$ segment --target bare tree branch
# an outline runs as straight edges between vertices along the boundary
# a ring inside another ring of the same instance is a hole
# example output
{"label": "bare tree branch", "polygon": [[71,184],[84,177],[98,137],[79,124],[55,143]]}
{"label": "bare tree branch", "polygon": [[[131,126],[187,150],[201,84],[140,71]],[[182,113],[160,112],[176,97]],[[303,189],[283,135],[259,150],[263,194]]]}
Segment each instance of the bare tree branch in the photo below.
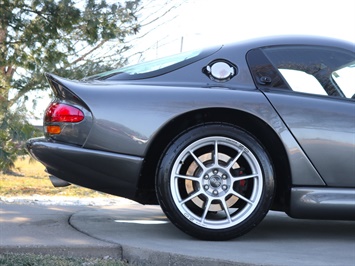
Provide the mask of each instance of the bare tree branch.
{"label": "bare tree branch", "polygon": [[86,57],[92,53],[96,50],[103,46],[107,41],[108,40],[102,40],[99,44],[83,55],[78,58],[69,64],[71,65],[75,64],[81,61]]}

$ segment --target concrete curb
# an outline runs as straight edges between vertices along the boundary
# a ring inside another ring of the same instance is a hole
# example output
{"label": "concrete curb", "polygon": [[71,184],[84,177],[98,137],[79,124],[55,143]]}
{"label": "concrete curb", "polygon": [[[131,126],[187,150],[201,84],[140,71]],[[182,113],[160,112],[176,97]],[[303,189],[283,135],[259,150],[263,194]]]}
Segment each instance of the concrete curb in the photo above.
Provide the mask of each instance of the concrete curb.
{"label": "concrete curb", "polygon": [[96,246],[89,245],[89,246],[76,247],[58,246],[16,246],[18,247],[10,246],[1,246],[0,253],[13,253],[24,254],[28,253],[35,254],[61,256],[79,258],[103,258],[108,257],[116,259],[122,259],[122,246],[115,244],[116,245],[112,245]]}
{"label": "concrete curb", "polygon": [[[113,253],[119,249],[118,255],[116,252],[115,254],[119,256],[113,257],[116,255],[107,254],[103,251],[95,251],[95,254],[93,257],[99,256],[100,257],[107,255],[113,258],[118,258],[128,262],[132,265],[167,265],[174,266],[172,265],[187,266],[232,266],[256,266],[257,264],[238,263],[234,261],[210,259],[210,258],[195,257],[174,253],[168,252],[164,252],[152,249],[148,249],[126,245],[120,245],[94,236],[82,230],[74,225],[71,221],[74,214],[69,217],[69,225],[77,231],[94,239],[100,241],[107,243],[108,245],[112,245]],[[89,258],[93,253],[78,250],[76,254],[83,254],[82,256],[88,257],[88,253],[90,254]],[[92,250],[92,247],[87,248]]]}
{"label": "concrete curb", "polygon": [[122,253],[123,251],[123,260],[127,261],[133,265],[153,265],[186,266],[248,266],[255,266],[258,264],[248,264],[230,261],[213,259],[198,257],[199,256],[193,257],[184,255],[162,252],[155,250],[150,250],[132,247],[127,246],[123,246]]}

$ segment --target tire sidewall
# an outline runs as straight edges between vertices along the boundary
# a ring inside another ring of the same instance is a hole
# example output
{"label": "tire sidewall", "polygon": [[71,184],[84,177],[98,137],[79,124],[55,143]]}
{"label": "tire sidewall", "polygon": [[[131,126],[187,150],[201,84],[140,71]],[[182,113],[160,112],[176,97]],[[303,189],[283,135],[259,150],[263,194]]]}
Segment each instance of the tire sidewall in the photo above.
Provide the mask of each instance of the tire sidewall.
{"label": "tire sidewall", "polygon": [[[173,223],[184,232],[200,239],[217,240],[224,240],[234,238],[244,234],[260,223],[267,213],[271,205],[274,193],[274,185],[273,168],[268,155],[263,147],[254,136],[240,128],[227,124],[217,124],[211,123],[197,126],[184,132],[171,142],[163,154],[160,161],[156,176],[156,187],[157,197],[162,209],[170,220]],[[172,169],[175,162],[182,151],[190,144],[200,139],[212,136],[220,136],[233,139],[241,143],[249,149],[255,156],[261,168],[263,176],[263,191],[257,206],[249,216],[238,224],[222,229],[211,229],[199,226],[189,220],[183,215],[175,204],[172,194],[170,184]]]}

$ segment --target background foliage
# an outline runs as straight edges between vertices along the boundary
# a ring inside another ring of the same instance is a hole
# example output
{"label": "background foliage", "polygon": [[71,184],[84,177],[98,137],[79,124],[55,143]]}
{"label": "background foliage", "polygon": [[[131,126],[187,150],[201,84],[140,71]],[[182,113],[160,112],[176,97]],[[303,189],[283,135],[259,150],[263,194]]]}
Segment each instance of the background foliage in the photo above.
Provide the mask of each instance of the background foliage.
{"label": "background foliage", "polygon": [[140,29],[137,18],[140,2],[138,0],[109,3],[104,0],[97,1],[93,0],[0,0],[0,141],[0,171],[7,171],[13,167],[13,162],[17,155],[23,153],[24,140],[35,135],[36,131],[27,123],[24,105],[27,99],[26,95],[29,91],[47,88],[44,72],[48,72],[74,79],[79,79],[89,75],[122,66],[126,60],[121,54],[129,48],[125,42],[126,38],[137,33]]}

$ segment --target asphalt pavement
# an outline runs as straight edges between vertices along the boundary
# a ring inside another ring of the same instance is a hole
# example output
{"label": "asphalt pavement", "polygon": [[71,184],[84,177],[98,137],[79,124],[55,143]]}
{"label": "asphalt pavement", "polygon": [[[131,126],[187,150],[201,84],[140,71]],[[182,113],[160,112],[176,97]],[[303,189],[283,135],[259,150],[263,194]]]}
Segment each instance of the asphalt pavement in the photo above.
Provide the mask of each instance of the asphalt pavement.
{"label": "asphalt pavement", "polygon": [[40,253],[79,257],[104,257],[121,258],[134,265],[259,265],[310,265],[355,266],[355,223],[348,221],[323,221],[291,219],[284,214],[271,211],[259,226],[246,235],[234,240],[217,242],[197,240],[181,232],[169,222],[159,207],[155,206],[145,206],[129,201],[122,201],[114,205],[101,206],[19,203],[8,203],[0,201],[0,253],[8,252],[27,253]]}

